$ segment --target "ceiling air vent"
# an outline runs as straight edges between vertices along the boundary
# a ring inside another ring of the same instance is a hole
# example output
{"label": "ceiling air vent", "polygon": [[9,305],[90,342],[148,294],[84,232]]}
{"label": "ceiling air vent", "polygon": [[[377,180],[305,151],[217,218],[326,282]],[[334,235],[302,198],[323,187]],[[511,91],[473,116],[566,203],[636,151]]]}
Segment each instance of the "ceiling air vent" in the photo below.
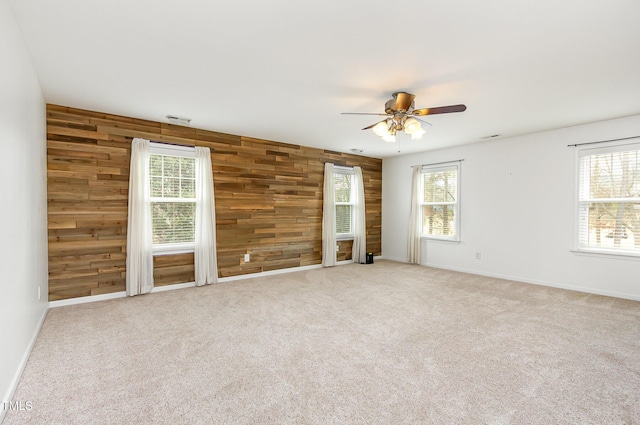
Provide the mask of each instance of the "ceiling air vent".
{"label": "ceiling air vent", "polygon": [[500,134],[495,134],[493,135],[492,135],[481,137],[482,140],[486,140],[495,138],[503,136]]}
{"label": "ceiling air vent", "polygon": [[167,115],[166,117],[169,122],[173,124],[181,125],[186,126],[190,125],[191,118],[187,118],[179,117],[171,115]]}

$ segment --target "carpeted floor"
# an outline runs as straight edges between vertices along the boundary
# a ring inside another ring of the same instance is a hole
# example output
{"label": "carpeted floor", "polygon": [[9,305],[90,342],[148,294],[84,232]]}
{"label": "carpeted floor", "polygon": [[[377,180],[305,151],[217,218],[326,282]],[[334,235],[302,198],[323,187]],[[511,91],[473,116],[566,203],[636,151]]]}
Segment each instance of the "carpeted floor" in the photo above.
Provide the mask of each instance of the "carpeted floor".
{"label": "carpeted floor", "polygon": [[386,261],[370,265],[352,265],[306,271],[54,309],[49,312],[13,400],[31,402],[32,410],[8,411],[4,424],[535,424],[640,424],[640,303]]}

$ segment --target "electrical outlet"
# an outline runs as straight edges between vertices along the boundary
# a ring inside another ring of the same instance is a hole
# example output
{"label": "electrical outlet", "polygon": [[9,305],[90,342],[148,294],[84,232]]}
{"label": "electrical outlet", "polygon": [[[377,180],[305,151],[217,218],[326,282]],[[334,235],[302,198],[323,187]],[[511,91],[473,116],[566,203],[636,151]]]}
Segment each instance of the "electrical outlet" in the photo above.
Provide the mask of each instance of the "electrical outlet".
{"label": "electrical outlet", "polygon": [[251,254],[247,253],[245,254],[244,255],[244,261],[246,262],[250,262],[250,255]]}
{"label": "electrical outlet", "polygon": [[481,254],[480,252],[476,252],[475,254],[475,258],[476,260],[480,260],[481,258]]}
{"label": "electrical outlet", "polygon": [[336,245],[336,252],[340,251],[339,250],[339,245]]}

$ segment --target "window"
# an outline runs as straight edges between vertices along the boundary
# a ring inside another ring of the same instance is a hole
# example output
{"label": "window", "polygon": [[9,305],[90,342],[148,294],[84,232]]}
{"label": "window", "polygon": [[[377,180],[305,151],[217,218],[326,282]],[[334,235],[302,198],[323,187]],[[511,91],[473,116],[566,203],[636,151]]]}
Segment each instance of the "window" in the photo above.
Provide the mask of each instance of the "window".
{"label": "window", "polygon": [[172,146],[152,143],[149,168],[153,243],[154,252],[179,252],[190,251],[194,250],[196,197],[195,190],[195,159],[193,151]]}
{"label": "window", "polygon": [[354,231],[353,226],[354,219],[353,218],[355,202],[355,196],[353,192],[353,179],[354,175],[352,171],[337,169],[334,173],[335,205],[336,211],[336,235],[337,239],[346,239],[353,238]]}
{"label": "window", "polygon": [[640,255],[640,144],[627,144],[579,151],[578,204],[578,250]]}
{"label": "window", "polygon": [[459,222],[459,163],[451,163],[432,166],[423,166],[422,170],[421,187],[419,191],[419,203],[421,230],[421,236],[426,237],[459,241],[459,232],[458,228]]}

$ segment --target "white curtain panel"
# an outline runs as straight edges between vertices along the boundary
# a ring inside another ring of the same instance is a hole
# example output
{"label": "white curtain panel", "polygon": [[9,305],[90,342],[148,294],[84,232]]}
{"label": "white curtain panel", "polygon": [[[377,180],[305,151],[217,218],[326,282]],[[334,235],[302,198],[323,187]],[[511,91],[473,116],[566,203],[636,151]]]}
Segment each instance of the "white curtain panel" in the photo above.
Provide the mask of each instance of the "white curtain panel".
{"label": "white curtain panel", "polygon": [[420,180],[422,176],[422,167],[418,165],[414,167],[412,177],[412,185],[408,237],[408,263],[420,264],[421,253],[420,244],[421,246],[420,233],[420,214],[418,201],[419,201]]}
{"label": "white curtain panel", "polygon": [[325,162],[323,197],[322,243],[322,266],[327,267],[336,265],[336,223],[335,200],[334,177],[334,164]]}
{"label": "white curtain panel", "polygon": [[152,225],[151,218],[149,164],[150,155],[149,151],[150,141],[143,139],[135,138],[132,142],[129,184],[126,269],[126,289],[127,295],[132,296],[150,292],[154,286],[153,275]]}
{"label": "white curtain panel", "polygon": [[354,229],[354,239],[352,247],[352,258],[354,263],[366,263],[366,220],[365,201],[363,179],[361,167],[354,167],[355,181],[355,191],[356,201],[354,218],[355,216]]}
{"label": "white curtain panel", "polygon": [[196,157],[195,165],[196,177],[196,202],[195,225],[195,253],[194,257],[196,286],[201,286],[218,282],[218,276],[216,246],[216,229],[214,189],[210,149],[205,147],[195,147]]}

